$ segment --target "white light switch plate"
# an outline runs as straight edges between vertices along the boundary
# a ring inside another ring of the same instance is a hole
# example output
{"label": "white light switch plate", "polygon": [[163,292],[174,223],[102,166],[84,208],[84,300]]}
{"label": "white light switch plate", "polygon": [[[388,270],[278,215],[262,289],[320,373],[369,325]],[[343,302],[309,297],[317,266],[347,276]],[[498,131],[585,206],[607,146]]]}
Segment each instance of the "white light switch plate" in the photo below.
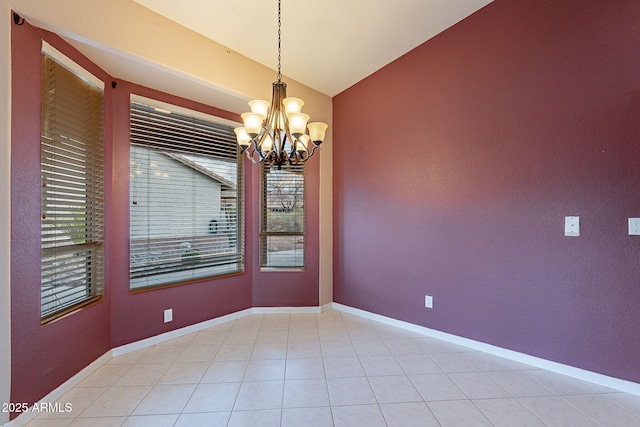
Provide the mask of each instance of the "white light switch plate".
{"label": "white light switch plate", "polygon": [[629,218],[628,221],[628,234],[631,235],[640,235],[640,218]]}
{"label": "white light switch plate", "polygon": [[428,308],[433,308],[433,297],[431,296],[425,295],[425,307]]}
{"label": "white light switch plate", "polygon": [[580,236],[579,216],[566,216],[565,219],[564,236]]}
{"label": "white light switch plate", "polygon": [[173,316],[172,309],[168,309],[164,310],[164,323],[167,323],[172,321],[173,320]]}

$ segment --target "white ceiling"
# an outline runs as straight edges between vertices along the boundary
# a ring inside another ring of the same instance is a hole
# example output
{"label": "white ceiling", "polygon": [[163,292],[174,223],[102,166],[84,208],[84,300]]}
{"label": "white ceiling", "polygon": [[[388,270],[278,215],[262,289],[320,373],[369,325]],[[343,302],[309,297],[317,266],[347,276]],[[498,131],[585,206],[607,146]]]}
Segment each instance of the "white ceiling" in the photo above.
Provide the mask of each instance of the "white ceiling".
{"label": "white ceiling", "polygon": [[[488,4],[493,0],[282,0],[282,74],[330,96],[334,96]],[[277,0],[133,0],[138,3],[235,51],[273,69],[277,69]]]}

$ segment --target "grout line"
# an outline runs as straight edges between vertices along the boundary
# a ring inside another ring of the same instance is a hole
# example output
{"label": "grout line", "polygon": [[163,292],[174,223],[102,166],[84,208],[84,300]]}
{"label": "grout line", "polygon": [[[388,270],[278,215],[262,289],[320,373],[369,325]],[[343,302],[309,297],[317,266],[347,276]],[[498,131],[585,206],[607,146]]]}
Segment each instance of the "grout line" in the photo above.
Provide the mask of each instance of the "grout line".
{"label": "grout line", "polygon": [[474,340],[436,330],[399,320],[343,305],[338,303],[333,303],[333,308],[347,313],[356,315],[392,326],[395,326],[408,331],[435,338],[456,344],[521,363],[553,372],[627,393],[640,396],[640,384],[612,377],[537,357]]}
{"label": "grout line", "polygon": [[[230,422],[232,416],[239,396],[240,390],[248,372],[249,365],[252,360],[252,356],[256,350],[257,339],[266,321],[267,314],[273,314],[271,313],[248,313],[241,317],[230,320],[230,327],[226,329],[225,336],[222,342],[214,352],[212,359],[208,361],[208,367],[196,384],[194,389],[182,409],[183,410],[193,396],[207,371],[215,361],[215,356],[218,352],[226,339],[232,332],[233,325],[241,322],[236,321],[242,318],[253,315],[256,315],[256,323],[257,321],[257,316],[261,316],[259,321],[259,325],[256,336],[253,342],[250,354],[248,360],[241,360],[246,363],[245,369],[239,384],[238,390],[235,396],[234,402],[230,409],[228,422]],[[384,337],[380,336],[381,328],[391,326],[406,330],[407,329],[397,325],[382,322],[383,326],[372,322],[381,322],[378,318],[373,319],[358,315],[362,319],[366,319],[368,323],[367,324],[361,323],[354,328],[355,323],[351,323],[351,330],[361,328],[373,328],[377,334],[377,338],[374,340],[381,342],[388,351],[390,355],[398,364],[404,374],[411,382],[413,385],[413,382],[404,368],[397,359],[398,355],[394,354],[389,346],[390,341],[403,338],[392,334]],[[350,322],[345,322],[345,315],[351,314],[337,309],[336,310],[340,315],[340,321],[335,324],[330,323],[332,326],[327,329],[330,333],[331,329],[346,331],[348,341],[356,353],[355,356],[363,371],[368,384],[375,398],[377,406],[384,419],[384,414],[374,390],[371,384],[371,378],[364,369],[362,365],[361,356],[357,351],[347,325]],[[323,350],[322,343],[327,341],[331,341],[331,339],[324,341],[321,340],[320,331],[320,314],[315,314],[313,318],[314,319],[313,326],[315,326],[315,331],[317,331],[316,337],[320,350],[320,357],[322,361],[322,366],[324,373],[324,382],[329,402],[329,407],[332,419],[335,422],[333,411],[333,406],[345,406],[343,405],[332,405],[331,401],[331,397],[329,393],[327,373],[325,367],[325,360],[330,357],[325,357],[325,351]],[[286,381],[287,366],[287,362],[289,359],[289,347],[292,328],[295,324],[291,314],[289,314],[287,322],[287,340],[285,344],[284,373],[283,372],[282,391],[280,413],[280,419],[282,423],[285,408],[284,405],[284,397]],[[149,386],[149,390],[144,395],[138,403],[126,417],[127,419],[131,417],[142,401],[146,398],[149,393],[171,367],[175,366],[180,356],[185,352],[187,347],[192,343],[196,337],[187,343],[180,344],[181,350],[176,358],[172,362],[168,363],[169,366],[165,372],[156,379],[153,385]],[[450,376],[451,372],[446,372],[442,371],[456,387],[458,387],[467,398],[462,400],[470,401],[479,412],[488,419],[489,419],[474,402],[457,384]],[[486,375],[499,386],[503,387],[493,379],[488,373],[493,371],[484,371],[481,366],[476,365],[472,360],[465,356],[466,352],[456,351],[456,353],[460,354],[471,362],[473,365],[478,367],[479,371]],[[426,355],[432,359],[437,366],[440,366],[436,360],[416,341],[419,337],[411,335],[405,338],[412,341],[426,354]],[[564,394],[562,395],[551,390],[550,391],[553,397],[559,397],[584,415],[589,419],[593,419],[581,411],[563,398]],[[607,396],[606,391],[599,391],[596,389],[589,388],[592,392],[583,394],[588,395]],[[520,402],[519,398],[507,391],[508,394],[512,396],[507,399],[514,399],[520,405],[533,414],[537,418],[536,414],[532,413],[527,406]],[[249,330],[242,327],[238,328],[239,333],[243,333],[248,330],[253,331],[254,323],[248,322]],[[522,372],[544,387],[546,387],[544,384],[527,374],[528,370],[518,370],[514,372]],[[437,420],[428,402],[420,395],[423,403],[426,405],[433,417]],[[612,402],[626,411],[636,416],[639,414],[637,414],[614,401]],[[302,329],[309,327],[312,323],[305,320],[303,323],[304,328]],[[142,364],[143,354],[142,358],[130,365],[132,366]],[[104,389],[102,395],[107,389],[115,387],[112,383],[109,387],[101,387]],[[495,372],[512,371],[509,369],[497,369]],[[296,314],[312,315],[314,313],[292,313]],[[176,339],[183,335],[179,335],[174,338],[167,338],[170,339]],[[220,324],[215,324],[208,327],[215,327]],[[124,371],[120,376],[121,377],[127,374]],[[336,356],[339,357],[355,357],[353,356]],[[42,401],[48,401],[49,396]],[[417,333],[420,335],[429,335],[422,333]],[[12,427],[17,427],[17,425],[15,426],[11,423]],[[158,342],[167,341],[164,339]],[[103,357],[108,356],[107,352]],[[389,330],[387,332],[391,333],[393,331]],[[505,357],[500,355],[493,355],[496,356]],[[104,366],[106,362],[99,366]],[[178,420],[182,413],[182,412],[178,416]],[[72,388],[77,386],[79,382],[74,386]],[[547,369],[547,371],[554,372],[548,369]],[[306,315],[303,319],[307,319]],[[63,392],[60,397],[65,394]],[[345,405],[349,407],[353,405]],[[94,401],[99,398],[99,395]],[[90,403],[87,407],[88,407],[92,404]],[[197,331],[187,332],[190,333]],[[132,368],[130,367],[127,372]],[[78,381],[81,381],[83,378]]]}

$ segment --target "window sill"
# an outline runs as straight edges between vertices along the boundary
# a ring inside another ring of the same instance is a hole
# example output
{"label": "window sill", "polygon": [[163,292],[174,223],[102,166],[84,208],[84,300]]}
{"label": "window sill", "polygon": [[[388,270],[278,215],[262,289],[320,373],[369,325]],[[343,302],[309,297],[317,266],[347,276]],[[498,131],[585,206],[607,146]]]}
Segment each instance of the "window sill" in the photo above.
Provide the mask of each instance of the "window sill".
{"label": "window sill", "polygon": [[150,286],[142,286],[130,287],[130,294],[140,293],[173,287],[193,284],[227,278],[245,274],[244,268],[241,270],[231,271],[227,273],[210,276],[196,277],[189,279],[185,279],[181,281],[176,281],[168,283],[161,283]]}
{"label": "window sill", "polygon": [[306,271],[306,267],[293,268],[295,267],[281,267],[283,268],[275,267],[260,267],[259,272],[295,272],[301,273]]}
{"label": "window sill", "polygon": [[41,319],[41,326],[45,326],[55,322],[73,314],[79,311],[94,305],[104,300],[104,295],[97,295],[67,308],[51,314],[42,318]]}

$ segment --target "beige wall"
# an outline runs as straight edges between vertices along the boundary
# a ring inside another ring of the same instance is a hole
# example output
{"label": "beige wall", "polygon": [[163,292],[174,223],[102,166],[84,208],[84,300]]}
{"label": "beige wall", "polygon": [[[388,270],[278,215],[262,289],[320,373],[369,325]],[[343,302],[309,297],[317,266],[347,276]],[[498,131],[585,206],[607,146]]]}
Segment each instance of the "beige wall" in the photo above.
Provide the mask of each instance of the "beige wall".
{"label": "beige wall", "polygon": [[[10,36],[10,25],[0,25],[0,148],[0,403],[10,402],[10,272],[10,207],[8,202],[10,198],[10,95],[10,50],[9,46]],[[6,0],[0,0],[0,22],[9,23],[11,18],[9,7]],[[8,413],[0,412],[0,424],[8,422]]]}
{"label": "beige wall", "polygon": [[[84,45],[86,49],[80,48],[107,71],[118,78],[123,78],[120,74],[138,66],[164,71],[166,75],[182,76],[181,85],[173,90],[184,90],[186,84],[199,83],[203,89],[208,87],[216,100],[225,96],[248,99],[257,97],[269,99],[271,95],[271,83],[276,79],[276,72],[164,18],[129,0],[113,0],[109,2],[89,2],[85,0],[51,0],[44,2],[35,2],[31,0],[10,0],[13,7],[33,24],[55,32],[69,39],[77,46]],[[305,110],[313,119],[331,122],[331,98],[285,77],[290,93],[305,100]],[[111,59],[115,57],[127,62],[126,67],[100,62],[100,58]],[[145,83],[138,78],[134,83]]]}
{"label": "beige wall", "polygon": [[330,138],[327,144],[324,144],[320,159],[321,175],[320,190],[319,235],[320,253],[319,279],[320,285],[320,305],[324,305],[333,302],[333,207],[332,203],[333,199],[333,189],[332,185],[333,169],[333,146]]}

